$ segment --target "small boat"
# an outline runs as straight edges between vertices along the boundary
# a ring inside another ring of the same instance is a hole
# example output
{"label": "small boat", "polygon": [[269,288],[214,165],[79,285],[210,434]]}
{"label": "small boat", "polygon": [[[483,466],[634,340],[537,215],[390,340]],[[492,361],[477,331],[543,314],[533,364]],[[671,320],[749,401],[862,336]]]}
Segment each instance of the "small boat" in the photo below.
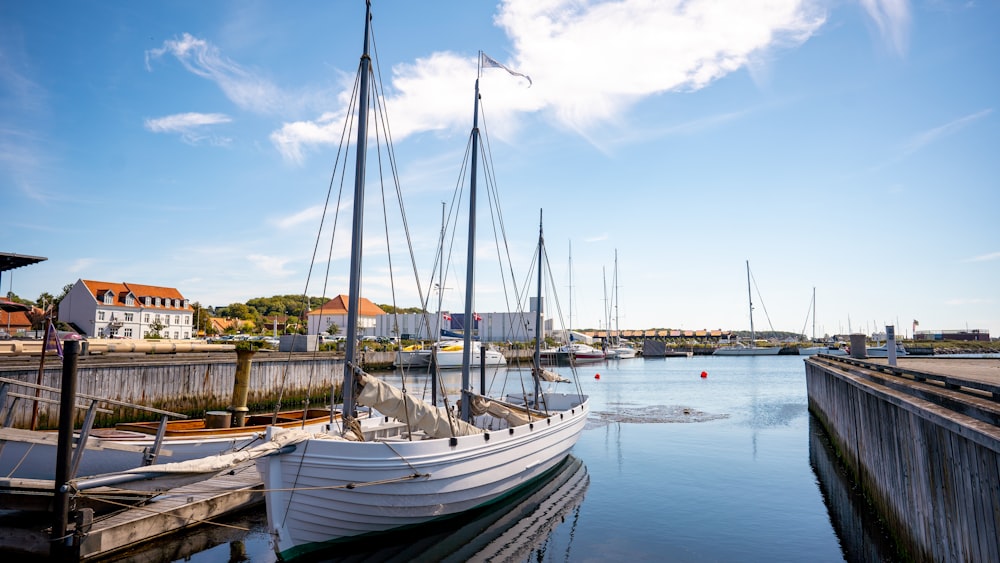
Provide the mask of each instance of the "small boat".
{"label": "small boat", "polygon": [[597,362],[605,360],[606,356],[604,352],[590,345],[578,342],[574,342],[558,348],[557,353],[560,362],[565,363],[573,364]]}
{"label": "small boat", "polygon": [[755,343],[756,339],[753,320],[753,308],[749,262],[748,259],[746,263],[749,306],[751,337],[749,346],[737,341],[733,345],[716,349],[713,354],[718,355],[741,356],[761,356],[778,355],[781,349],[780,347],[757,347]]}
{"label": "small boat", "polygon": [[[438,347],[430,354],[431,360],[439,369],[457,369],[462,367],[464,344],[460,342],[456,343],[448,343],[442,342],[443,345]],[[505,366],[507,362],[505,357],[500,351],[488,346],[483,346],[479,341],[473,341],[472,346],[473,351],[472,358],[472,365],[480,367],[482,360],[482,355],[485,351],[487,367],[494,367]]]}
{"label": "small boat", "polygon": [[[879,358],[887,358],[889,353],[888,343],[874,347],[867,347],[866,352],[868,357]],[[899,357],[908,355],[908,353],[903,345],[897,342],[895,345],[896,356]]]}
{"label": "small boat", "polygon": [[625,359],[637,357],[637,350],[628,343],[624,341],[620,341],[615,345],[609,347],[605,353],[606,359]]}
{"label": "small boat", "polygon": [[[575,381],[576,392],[543,391],[537,358],[541,339],[537,339],[532,384],[492,399],[475,390],[472,381],[472,329],[464,333],[461,395],[459,409],[436,406],[362,371],[356,347],[362,273],[363,228],[366,148],[370,88],[379,110],[378,82],[370,78],[371,54],[372,22],[370,1],[366,6],[363,50],[357,76],[357,155],[354,173],[354,206],[350,247],[350,284],[345,361],[343,368],[343,421],[316,435],[275,429],[268,432],[277,441],[289,433],[306,435],[291,447],[255,462],[263,480],[268,525],[276,552],[281,560],[302,556],[345,542],[364,540],[367,545],[389,535],[403,534],[417,525],[449,519],[458,523],[466,512],[494,504],[545,479],[569,454],[584,428],[589,414],[589,400]],[[480,146],[480,94],[478,75],[475,84],[474,118],[469,141],[469,226],[465,318],[472,318],[475,253],[476,183]],[[358,405],[372,409],[381,415],[358,420],[355,416]],[[503,66],[480,52],[480,69]],[[544,254],[539,228],[539,279]]]}
{"label": "small boat", "polygon": [[395,363],[397,367],[414,368],[427,367],[431,365],[431,357],[432,351],[418,344],[407,346],[398,351],[397,350]]}
{"label": "small boat", "polygon": [[[282,411],[276,415],[250,415],[243,427],[214,426],[211,419],[167,420],[161,443],[156,445],[160,422],[121,423],[112,428],[97,428],[88,430],[85,446],[74,472],[75,477],[119,472],[165,462],[178,462],[241,450],[260,442],[264,437],[267,427],[273,424],[285,428],[299,428],[315,432],[331,422],[331,411],[327,409]],[[57,431],[36,431],[13,428],[0,428],[0,476],[9,478],[50,480],[55,478]],[[229,412],[220,412],[220,416],[229,416]]]}

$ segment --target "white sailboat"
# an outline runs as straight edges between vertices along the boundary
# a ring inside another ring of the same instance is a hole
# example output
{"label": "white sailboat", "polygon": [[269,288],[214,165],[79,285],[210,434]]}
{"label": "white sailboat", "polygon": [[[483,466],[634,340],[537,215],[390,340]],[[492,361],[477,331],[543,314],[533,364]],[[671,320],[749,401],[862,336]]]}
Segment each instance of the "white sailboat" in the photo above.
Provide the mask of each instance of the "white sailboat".
{"label": "white sailboat", "polygon": [[750,344],[746,345],[738,341],[733,345],[716,349],[713,355],[750,356],[777,355],[781,349],[780,347],[757,347],[753,319],[753,313],[752,292],[750,276],[749,261],[747,260],[746,265],[747,269],[748,291],[751,335]]}
{"label": "white sailboat", "polygon": [[[364,153],[368,110],[370,2],[366,10],[364,50],[359,71],[358,143],[351,250],[349,320],[343,392],[345,428],[331,428],[327,434],[309,436],[295,445],[293,451],[256,461],[264,481],[268,523],[278,555],[284,559],[306,554],[336,543],[371,537],[427,522],[457,517],[468,510],[493,504],[511,493],[541,481],[566,457],[582,431],[589,412],[588,397],[579,393],[554,393],[541,391],[537,343],[533,390],[526,395],[506,395],[502,400],[490,400],[475,392],[471,386],[472,331],[465,331],[460,418],[449,409],[432,406],[361,371],[354,346],[361,272]],[[479,137],[479,81],[477,77],[471,144],[469,205],[470,209],[465,316],[472,317],[475,234],[476,166]],[[355,404],[371,407],[385,416],[354,420]],[[499,65],[481,54],[483,67]]]}
{"label": "white sailboat", "polygon": [[615,264],[612,288],[613,305],[615,313],[614,318],[614,332],[611,333],[610,325],[608,333],[612,335],[610,339],[610,344],[605,354],[608,359],[627,359],[636,357],[638,351],[631,344],[621,338],[620,334],[618,308],[618,265],[617,248],[615,251]]}
{"label": "white sailboat", "polygon": [[[825,346],[816,346],[800,347],[798,350],[799,355],[808,356],[819,354],[836,355],[847,355],[847,352],[835,345],[827,345]],[[812,342],[816,342],[815,331],[815,307],[816,303],[815,296],[815,288],[814,286],[811,304],[812,310]]]}

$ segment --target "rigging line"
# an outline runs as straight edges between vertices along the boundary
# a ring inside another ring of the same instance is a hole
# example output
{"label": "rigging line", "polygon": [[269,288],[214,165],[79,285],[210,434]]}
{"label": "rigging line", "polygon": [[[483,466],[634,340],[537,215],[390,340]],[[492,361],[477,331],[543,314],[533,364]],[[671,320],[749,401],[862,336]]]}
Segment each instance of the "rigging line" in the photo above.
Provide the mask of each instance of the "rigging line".
{"label": "rigging line", "polygon": [[767,318],[772,334],[775,332],[769,316],[761,294],[755,278],[753,275],[751,269],[751,278],[753,281],[754,288],[757,292],[760,304],[765,313],[765,317]]}
{"label": "rigging line", "polygon": [[[379,130],[376,119],[375,136],[377,150],[376,155],[379,173],[379,181],[382,206],[384,233],[385,231],[386,255],[389,273],[389,281],[392,298],[394,320],[398,321],[398,305],[396,297],[396,289],[391,248],[389,237],[388,216],[386,204],[385,182],[382,173],[383,168],[382,164],[381,147],[379,140]],[[405,373],[400,369],[400,379],[401,391],[404,395],[408,394]],[[410,410],[406,408],[404,412],[405,415],[407,428],[411,429]],[[375,96],[375,103],[378,107],[378,96]],[[412,441],[412,433],[409,433],[410,438]]]}
{"label": "rigging line", "polygon": [[[483,124],[481,128],[484,145],[484,168],[488,178],[487,182],[492,188],[493,196],[496,200],[497,213],[500,230],[500,235],[507,258],[507,264],[510,271],[511,281],[515,295],[519,294],[510,251],[509,242],[503,217],[499,210],[501,209],[499,191],[497,185],[495,169],[492,165],[492,145],[486,124],[485,106],[481,99],[480,107]],[[512,311],[506,287],[505,276],[501,276],[504,286],[505,299],[508,313]],[[503,263],[501,258],[500,268],[503,272]],[[485,160],[487,153],[490,160]],[[496,224],[493,230],[496,234]]]}
{"label": "rigging line", "polygon": [[810,301],[810,303],[807,309],[807,313],[804,322],[801,335],[807,334],[805,332],[810,316],[813,303],[815,299],[815,295],[814,294]]}
{"label": "rigging line", "polygon": [[[382,111],[378,114],[382,121],[386,139],[386,150],[393,179],[393,183],[400,211],[401,220],[406,239],[412,268],[417,287],[419,301],[424,304],[424,288],[420,281],[419,270],[417,266],[411,235],[403,201],[401,187],[390,126],[388,118],[388,109],[384,102],[384,94],[376,96],[376,103],[381,102]],[[378,79],[377,91],[384,93],[384,88],[377,45],[374,40],[374,31],[373,34],[373,50],[375,54],[375,73]]]}

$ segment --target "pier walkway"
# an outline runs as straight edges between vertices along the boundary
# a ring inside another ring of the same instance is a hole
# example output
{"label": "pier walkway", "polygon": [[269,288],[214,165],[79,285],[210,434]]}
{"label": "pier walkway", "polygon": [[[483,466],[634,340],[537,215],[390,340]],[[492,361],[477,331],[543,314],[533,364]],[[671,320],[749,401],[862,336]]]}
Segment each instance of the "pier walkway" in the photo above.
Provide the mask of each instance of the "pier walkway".
{"label": "pier walkway", "polygon": [[910,559],[917,561],[1000,561],[1000,359],[899,358],[896,366],[889,366],[886,359],[866,360],[818,355],[805,360],[810,411],[820,420],[842,459]]}

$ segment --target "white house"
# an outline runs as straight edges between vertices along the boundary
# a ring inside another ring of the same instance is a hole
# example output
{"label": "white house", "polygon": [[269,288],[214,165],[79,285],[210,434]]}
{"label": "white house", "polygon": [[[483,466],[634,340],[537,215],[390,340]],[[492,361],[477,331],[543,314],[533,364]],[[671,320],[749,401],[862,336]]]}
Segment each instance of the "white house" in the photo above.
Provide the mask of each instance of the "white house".
{"label": "white house", "polygon": [[[449,331],[455,334],[463,333],[465,324],[463,320],[465,314],[457,313],[443,312],[439,315],[434,313],[425,314],[388,314],[378,317],[374,331],[375,336],[397,337],[426,340],[436,340],[439,330]],[[530,311],[509,313],[491,312],[474,315],[473,329],[477,338],[484,342],[527,342],[535,339],[536,329],[535,298],[531,298]],[[542,318],[543,338],[553,330],[553,319],[546,319],[543,313]]]}
{"label": "white house", "polygon": [[160,334],[163,338],[178,339],[190,339],[193,331],[193,310],[189,302],[177,289],[129,283],[105,282],[79,279],[60,303],[58,319],[73,325],[87,336],[102,338],[122,338],[141,339],[153,332],[156,325],[161,327]]}
{"label": "white house", "polygon": [[[307,313],[308,323],[308,334],[328,334],[331,326],[336,325],[338,329],[337,335],[346,335],[349,296],[345,295],[339,295],[318,308]],[[386,314],[384,310],[365,298],[360,298],[360,309],[358,319],[358,336],[375,335],[374,331],[377,318]]]}

